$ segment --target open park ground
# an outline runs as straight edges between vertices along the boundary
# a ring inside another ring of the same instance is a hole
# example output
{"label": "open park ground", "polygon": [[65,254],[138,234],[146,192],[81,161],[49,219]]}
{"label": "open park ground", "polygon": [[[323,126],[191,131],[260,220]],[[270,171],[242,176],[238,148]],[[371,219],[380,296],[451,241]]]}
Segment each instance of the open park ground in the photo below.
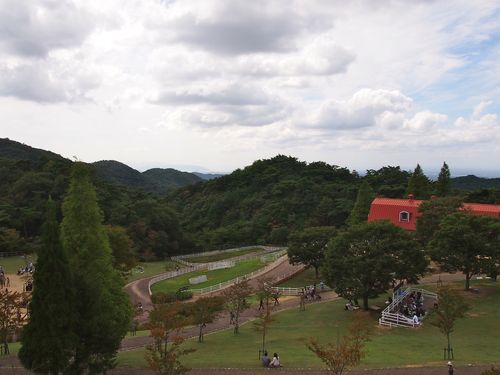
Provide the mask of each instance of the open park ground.
{"label": "open park ground", "polygon": [[[320,342],[335,341],[345,330],[354,314],[344,310],[344,301],[339,299],[331,302],[308,305],[305,312],[294,309],[277,314],[277,319],[270,329],[266,346],[270,352],[279,352],[283,365],[287,368],[307,368],[318,369],[323,367],[321,362],[306,348],[305,343],[312,337],[318,338]],[[372,321],[373,329],[372,336],[366,347],[366,356],[359,367],[366,368],[408,367],[421,366],[439,366],[443,364],[443,351],[446,341],[444,336],[431,324],[432,316],[427,319],[421,327],[416,329],[378,327],[377,322],[380,312],[356,312],[356,314],[364,314]],[[455,350],[455,363],[459,365],[499,363],[500,359],[500,335],[498,331],[500,327],[500,284],[485,282],[476,282],[474,286],[480,290],[478,294],[463,292],[472,307],[466,318],[457,322],[455,331],[452,335],[452,344]],[[234,335],[231,330],[225,330],[205,336],[205,343],[200,344],[193,340],[188,340],[185,345],[196,349],[195,353],[185,357],[184,362],[194,368],[259,368],[258,351],[261,345],[261,334],[253,329],[252,323],[247,323],[241,327],[240,335]],[[145,367],[143,348],[119,353],[119,366],[136,368]],[[383,298],[371,302],[383,306]],[[456,289],[462,288],[462,284],[456,283]],[[429,289],[436,288],[432,284]]]}

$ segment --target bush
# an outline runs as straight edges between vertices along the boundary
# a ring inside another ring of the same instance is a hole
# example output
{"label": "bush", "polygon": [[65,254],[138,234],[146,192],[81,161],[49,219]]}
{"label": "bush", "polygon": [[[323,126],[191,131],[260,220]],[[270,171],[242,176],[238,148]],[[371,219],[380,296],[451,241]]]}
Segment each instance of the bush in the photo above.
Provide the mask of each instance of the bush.
{"label": "bush", "polygon": [[499,369],[495,369],[492,365],[492,368],[483,372],[481,375],[500,375],[500,371]]}
{"label": "bush", "polygon": [[172,303],[178,301],[183,301],[192,298],[193,294],[192,292],[188,291],[182,291],[184,292],[176,293],[171,293],[159,292],[152,294],[151,299],[151,301],[155,304],[161,304]]}

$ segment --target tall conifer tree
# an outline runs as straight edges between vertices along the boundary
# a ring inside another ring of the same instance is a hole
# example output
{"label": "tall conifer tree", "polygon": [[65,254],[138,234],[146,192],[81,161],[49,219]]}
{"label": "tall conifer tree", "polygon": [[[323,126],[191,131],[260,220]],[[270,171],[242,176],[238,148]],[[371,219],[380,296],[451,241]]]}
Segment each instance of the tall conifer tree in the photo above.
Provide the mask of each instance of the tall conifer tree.
{"label": "tall conifer tree", "polygon": [[22,346],[19,352],[19,357],[24,367],[37,373],[46,374],[57,374],[67,368],[74,353],[77,338],[73,332],[77,318],[74,288],[66,254],[61,245],[59,235],[59,225],[57,221],[55,204],[50,198],[47,205],[47,215],[43,230],[43,245],[38,252],[34,282],[35,287],[29,307],[30,316],[28,324],[23,329],[21,339]]}
{"label": "tall conifer tree", "polygon": [[122,281],[120,276],[112,266],[111,251],[105,229],[102,223],[102,216],[97,203],[95,190],[90,180],[87,168],[81,163],[75,163],[72,173],[71,183],[63,204],[63,220],[61,226],[61,237],[63,246],[69,255],[70,267],[75,277],[75,287],[78,296],[77,307],[80,315],[76,331],[79,340],[71,370],[76,373],[82,373],[86,368],[93,372],[101,372],[113,367],[115,356],[121,341],[125,335],[131,318],[131,310],[127,295],[122,291]]}
{"label": "tall conifer tree", "polygon": [[418,163],[408,183],[407,194],[413,194],[414,198],[419,199],[428,199],[430,195],[429,190],[430,181],[424,174],[422,169]]}
{"label": "tall conifer tree", "polygon": [[451,191],[451,176],[450,171],[448,165],[444,162],[439,174],[438,179],[436,183],[436,192],[438,196],[443,197],[448,195]]}
{"label": "tall conifer tree", "polygon": [[368,217],[369,212],[371,203],[373,201],[374,195],[373,190],[365,179],[360,186],[358,192],[356,201],[350,215],[347,220],[348,225],[354,225],[366,222]]}

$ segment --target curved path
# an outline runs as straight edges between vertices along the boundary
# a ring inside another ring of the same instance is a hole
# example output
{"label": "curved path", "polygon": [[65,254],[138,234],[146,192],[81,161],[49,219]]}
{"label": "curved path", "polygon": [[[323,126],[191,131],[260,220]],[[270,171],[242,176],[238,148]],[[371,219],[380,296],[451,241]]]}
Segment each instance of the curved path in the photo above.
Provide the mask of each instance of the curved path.
{"label": "curved path", "polygon": [[[132,304],[134,305],[141,301],[145,312],[152,310],[153,306],[150,298],[148,286],[150,280],[158,276],[157,275],[133,281],[124,287],[129,297]],[[288,258],[285,256],[275,261],[277,266],[263,273],[254,275],[249,281],[250,285],[255,289],[258,285],[258,280],[263,278],[282,279],[286,274],[288,277],[302,270],[305,267],[301,265],[292,265],[288,263]],[[221,293],[223,289],[210,293],[205,294],[204,296],[213,296]],[[141,322],[147,319],[147,312],[138,317]]]}

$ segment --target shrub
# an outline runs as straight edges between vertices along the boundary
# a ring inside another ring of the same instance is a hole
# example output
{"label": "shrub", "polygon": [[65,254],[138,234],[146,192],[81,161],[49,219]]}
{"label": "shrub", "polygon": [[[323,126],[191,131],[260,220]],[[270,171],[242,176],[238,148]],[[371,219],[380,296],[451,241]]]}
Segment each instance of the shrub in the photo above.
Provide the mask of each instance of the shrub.
{"label": "shrub", "polygon": [[151,301],[155,304],[161,304],[172,303],[178,301],[183,301],[192,298],[193,294],[192,292],[188,291],[182,291],[184,292],[176,293],[171,293],[159,292],[152,294],[151,299]]}

